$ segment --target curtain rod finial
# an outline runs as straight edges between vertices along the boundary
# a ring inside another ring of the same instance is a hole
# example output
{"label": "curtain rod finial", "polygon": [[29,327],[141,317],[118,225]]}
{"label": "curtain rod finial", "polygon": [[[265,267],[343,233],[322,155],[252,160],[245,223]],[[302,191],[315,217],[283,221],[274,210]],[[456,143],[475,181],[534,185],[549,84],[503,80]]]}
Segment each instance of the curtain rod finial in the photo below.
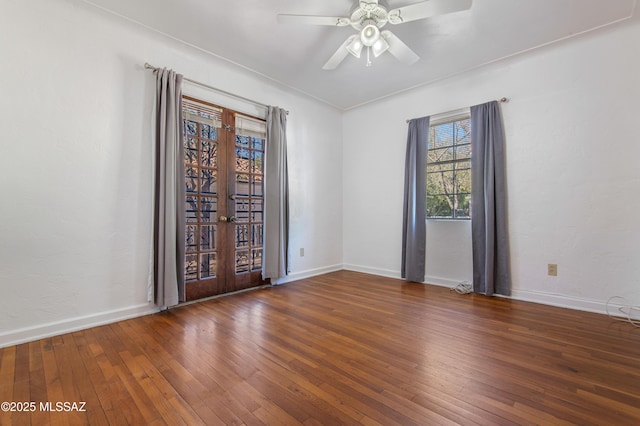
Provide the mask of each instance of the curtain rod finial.
{"label": "curtain rod finial", "polygon": [[510,100],[508,98],[504,97],[500,99],[499,102],[504,103],[506,103]]}

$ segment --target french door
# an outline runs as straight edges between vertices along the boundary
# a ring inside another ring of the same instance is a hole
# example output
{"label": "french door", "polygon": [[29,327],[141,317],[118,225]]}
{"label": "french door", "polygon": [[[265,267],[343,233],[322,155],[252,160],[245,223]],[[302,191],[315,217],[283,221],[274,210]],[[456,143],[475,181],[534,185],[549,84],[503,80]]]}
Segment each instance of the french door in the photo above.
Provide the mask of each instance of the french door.
{"label": "french door", "polygon": [[261,275],[263,252],[264,208],[264,162],[266,142],[266,128],[265,121],[188,97],[183,97],[183,135],[185,164],[186,216],[185,300],[187,301],[248,288],[264,284]]}

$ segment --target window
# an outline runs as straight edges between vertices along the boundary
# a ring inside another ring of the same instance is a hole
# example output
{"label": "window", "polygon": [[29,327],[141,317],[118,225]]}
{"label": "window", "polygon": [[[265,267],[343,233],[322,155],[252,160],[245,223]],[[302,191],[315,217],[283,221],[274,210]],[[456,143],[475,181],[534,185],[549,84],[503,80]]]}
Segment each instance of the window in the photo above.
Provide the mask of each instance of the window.
{"label": "window", "polygon": [[427,187],[426,202],[428,219],[471,219],[471,154],[470,121],[468,113],[466,115],[436,120],[430,125],[427,152]]}

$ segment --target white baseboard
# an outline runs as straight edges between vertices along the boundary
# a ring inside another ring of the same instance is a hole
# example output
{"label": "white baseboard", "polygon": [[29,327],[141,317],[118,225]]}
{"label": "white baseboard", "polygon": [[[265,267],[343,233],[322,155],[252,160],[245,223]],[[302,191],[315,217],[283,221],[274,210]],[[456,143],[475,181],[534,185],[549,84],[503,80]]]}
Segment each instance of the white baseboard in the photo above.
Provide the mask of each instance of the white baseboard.
{"label": "white baseboard", "polygon": [[[562,295],[531,291],[516,289],[512,289],[512,295],[505,298],[523,301],[543,304],[553,306],[602,314],[607,314],[607,300],[603,301],[580,298]],[[396,271],[351,264],[345,264],[343,269],[352,271],[365,273],[392,278],[401,279],[400,272]],[[461,282],[449,279],[426,275],[424,283],[450,288],[455,287]],[[629,307],[615,303],[611,303],[609,307],[610,314],[618,316],[623,316],[619,309],[629,312]],[[639,321],[640,307],[631,311],[633,318]]]}
{"label": "white baseboard", "polygon": [[336,264],[336,265],[296,272],[288,274],[287,276],[279,279],[276,282],[272,282],[273,285],[279,285],[299,280],[332,272],[334,272],[345,269],[342,264]]}
{"label": "white baseboard", "polygon": [[144,304],[90,315],[83,316],[15,330],[0,334],[0,348],[15,345],[49,337],[68,333],[93,327],[107,324],[158,312],[160,310],[152,304]]}
{"label": "white baseboard", "polygon": [[427,276],[425,278],[425,283],[438,286],[450,288],[454,288],[462,282],[439,277]]}
{"label": "white baseboard", "polygon": [[[607,314],[607,301],[602,301],[555,294],[532,291],[516,289],[512,289],[512,294],[510,298],[518,300],[543,304],[553,306],[602,314]],[[627,306],[612,302],[609,306],[610,314],[617,316],[622,316],[619,310],[628,308]],[[636,310],[631,312],[633,318],[638,319],[636,313],[640,313]]]}
{"label": "white baseboard", "polygon": [[[400,271],[396,271],[351,264],[345,264],[344,269],[346,270],[365,273],[391,278],[402,279]],[[451,288],[455,287],[460,282],[452,280],[438,277],[429,276],[425,276],[424,283],[429,284]]]}
{"label": "white baseboard", "polygon": [[382,276],[390,278],[402,279],[399,271],[390,270],[370,267],[366,266],[350,264],[344,264],[343,269],[350,271],[365,273],[375,275]]}

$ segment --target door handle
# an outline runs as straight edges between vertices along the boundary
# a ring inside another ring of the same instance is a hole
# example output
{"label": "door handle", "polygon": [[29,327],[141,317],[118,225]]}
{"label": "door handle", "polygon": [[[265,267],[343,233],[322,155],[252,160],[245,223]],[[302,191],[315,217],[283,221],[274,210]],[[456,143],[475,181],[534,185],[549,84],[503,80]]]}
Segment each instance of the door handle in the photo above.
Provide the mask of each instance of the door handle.
{"label": "door handle", "polygon": [[229,222],[235,223],[237,220],[238,219],[234,216],[230,216],[228,219],[228,223]]}
{"label": "door handle", "polygon": [[218,219],[219,222],[225,222],[230,221],[228,220],[230,219],[225,216],[219,216]]}

